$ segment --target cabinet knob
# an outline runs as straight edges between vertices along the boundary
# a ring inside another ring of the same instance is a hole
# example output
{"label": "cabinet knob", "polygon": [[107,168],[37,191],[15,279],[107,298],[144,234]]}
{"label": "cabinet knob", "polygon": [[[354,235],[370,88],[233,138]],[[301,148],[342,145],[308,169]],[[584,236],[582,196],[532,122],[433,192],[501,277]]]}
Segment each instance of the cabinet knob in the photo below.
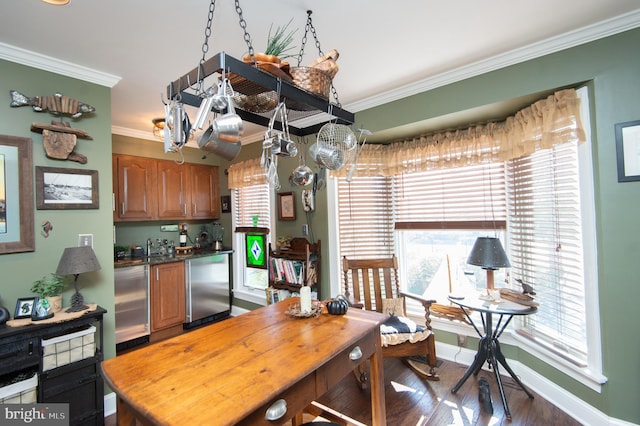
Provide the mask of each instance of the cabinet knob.
{"label": "cabinet knob", "polygon": [[272,404],[267,410],[265,414],[265,419],[269,421],[274,421],[279,419],[283,417],[286,413],[287,409],[287,405],[285,399],[279,399]]}
{"label": "cabinet knob", "polygon": [[358,360],[362,358],[363,354],[359,346],[354,347],[352,350],[349,354],[349,359],[353,361]]}

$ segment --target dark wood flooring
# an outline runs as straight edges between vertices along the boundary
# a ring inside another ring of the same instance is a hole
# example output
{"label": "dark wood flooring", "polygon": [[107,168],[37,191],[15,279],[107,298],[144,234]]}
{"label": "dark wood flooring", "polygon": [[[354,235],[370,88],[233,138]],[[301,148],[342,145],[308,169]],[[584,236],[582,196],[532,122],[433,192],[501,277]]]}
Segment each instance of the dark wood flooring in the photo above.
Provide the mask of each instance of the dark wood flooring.
{"label": "dark wood flooring", "polygon": [[[442,380],[435,382],[426,381],[417,375],[399,359],[384,359],[387,425],[391,426],[456,425],[476,425],[551,426],[555,425],[570,426],[581,424],[555,406],[534,393],[535,399],[530,399],[509,376],[503,378],[507,400],[512,416],[511,422],[506,418],[495,379],[491,372],[481,371],[478,377],[471,376],[456,394],[452,394],[450,390],[464,373],[467,366],[444,360],[437,370]],[[352,418],[366,425],[371,425],[370,396],[368,389],[361,390],[353,376],[348,374],[337,386],[322,397],[319,402]],[[488,414],[483,411],[478,399],[478,378],[485,376],[490,386],[493,414]],[[115,415],[108,417],[105,422],[106,426],[115,425]]]}

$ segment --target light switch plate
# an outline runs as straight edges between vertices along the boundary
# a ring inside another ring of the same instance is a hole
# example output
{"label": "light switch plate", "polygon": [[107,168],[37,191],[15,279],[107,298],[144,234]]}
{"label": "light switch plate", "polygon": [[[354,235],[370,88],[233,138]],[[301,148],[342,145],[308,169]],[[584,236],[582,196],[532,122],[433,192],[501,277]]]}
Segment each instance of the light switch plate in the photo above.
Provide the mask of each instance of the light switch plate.
{"label": "light switch plate", "polygon": [[88,246],[93,248],[93,234],[78,234],[78,247]]}

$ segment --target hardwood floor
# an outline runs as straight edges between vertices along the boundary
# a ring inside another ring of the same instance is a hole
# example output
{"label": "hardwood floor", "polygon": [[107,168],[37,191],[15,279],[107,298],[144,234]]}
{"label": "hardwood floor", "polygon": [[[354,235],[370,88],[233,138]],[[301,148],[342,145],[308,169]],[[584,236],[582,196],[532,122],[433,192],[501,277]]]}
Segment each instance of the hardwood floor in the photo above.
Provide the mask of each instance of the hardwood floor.
{"label": "hardwood floor", "polygon": [[[442,380],[435,383],[421,379],[400,360],[388,358],[384,360],[386,408],[387,422],[389,426],[456,425],[493,425],[506,424],[515,426],[552,425],[572,426],[581,424],[535,393],[535,399],[529,399],[526,395],[510,377],[503,377],[506,396],[512,416],[512,422],[506,418],[495,378],[491,372],[481,371],[477,377],[471,376],[456,394],[452,394],[450,390],[463,375],[467,366],[444,360],[437,370]],[[369,394],[367,390],[361,391],[352,376],[347,376],[338,386],[323,396],[319,402],[343,413],[365,424],[370,424]],[[490,387],[493,410],[493,415],[484,413],[478,399],[478,379],[483,376],[487,378]]]}
{"label": "hardwood floor", "polygon": [[[495,379],[491,372],[481,371],[478,377],[471,376],[455,396],[450,391],[466,370],[466,366],[448,361],[443,361],[438,370],[441,380],[437,382],[426,381],[418,376],[399,359],[384,359],[387,425],[391,426],[456,425],[510,425],[515,426],[552,425],[572,426],[581,424],[550,403],[534,393],[535,399],[530,399],[510,377],[503,377],[507,400],[512,416],[512,422],[506,418]],[[371,425],[370,396],[368,389],[361,390],[352,375],[347,375],[337,386],[322,397],[319,402],[352,418],[366,425]],[[493,414],[484,413],[478,399],[478,378],[485,376],[490,386]],[[106,426],[115,425],[115,415],[105,418]]]}

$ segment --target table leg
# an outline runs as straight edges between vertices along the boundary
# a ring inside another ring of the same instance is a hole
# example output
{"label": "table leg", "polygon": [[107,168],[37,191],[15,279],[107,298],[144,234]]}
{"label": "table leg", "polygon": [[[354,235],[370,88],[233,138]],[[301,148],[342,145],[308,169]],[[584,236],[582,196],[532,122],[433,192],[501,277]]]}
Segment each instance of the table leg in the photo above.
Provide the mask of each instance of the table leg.
{"label": "table leg", "polygon": [[493,338],[491,342],[490,359],[490,363],[492,367],[494,375],[496,379],[498,386],[505,413],[506,419],[511,420],[512,419],[508,405],[501,378],[496,357],[496,351],[499,350],[497,346],[497,340]]}
{"label": "table leg", "polygon": [[371,395],[372,423],[373,426],[386,426],[386,408],[384,384],[384,376],[382,350],[380,332],[375,332],[376,346],[376,350],[369,359],[370,363]]}
{"label": "table leg", "polygon": [[516,382],[525,392],[529,398],[533,399],[534,395],[528,391],[520,380],[507,363],[505,358],[502,353],[500,347],[498,340],[496,338],[495,343],[495,347],[494,349],[495,357],[500,364],[505,368],[510,375]]}
{"label": "table leg", "polygon": [[473,362],[468,368],[463,376],[456,385],[452,388],[451,392],[455,394],[471,375],[472,374],[477,375],[487,359],[489,352],[489,343],[490,339],[485,336],[480,339],[478,346],[478,350],[476,354]]}

